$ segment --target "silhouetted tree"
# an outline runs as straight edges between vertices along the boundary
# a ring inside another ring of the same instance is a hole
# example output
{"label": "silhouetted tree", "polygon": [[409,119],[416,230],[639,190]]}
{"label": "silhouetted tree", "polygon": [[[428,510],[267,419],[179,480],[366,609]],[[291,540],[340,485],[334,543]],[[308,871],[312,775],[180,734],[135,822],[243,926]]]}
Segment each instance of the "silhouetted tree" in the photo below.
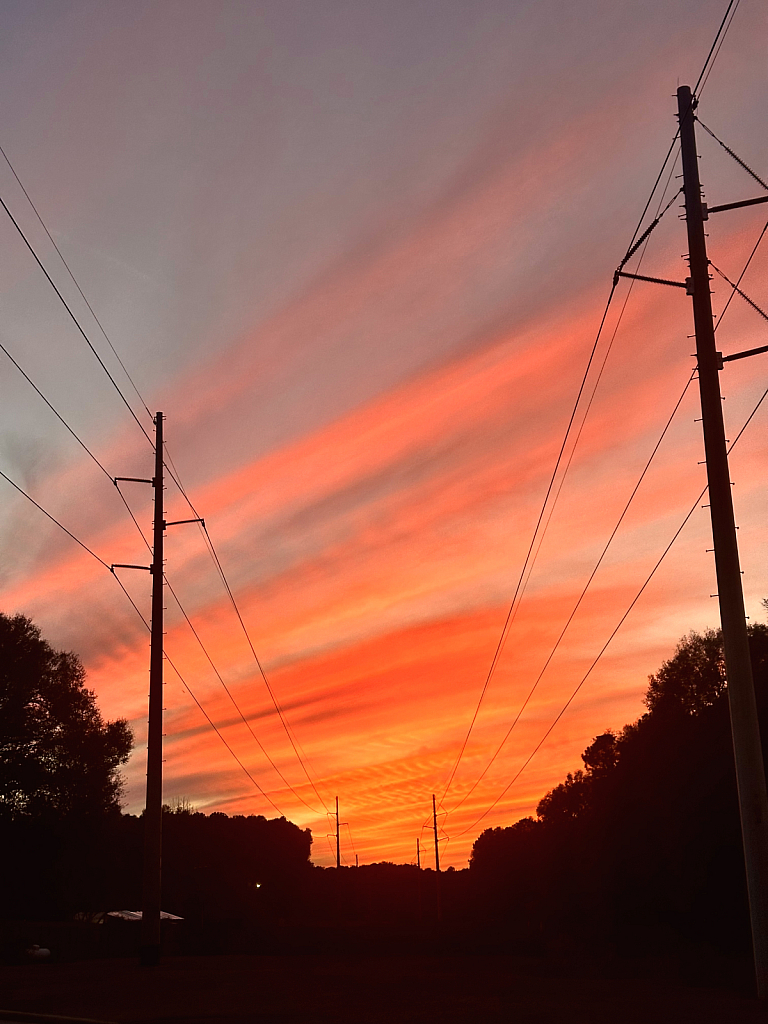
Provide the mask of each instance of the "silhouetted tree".
{"label": "silhouetted tree", "polygon": [[[500,921],[500,910],[531,938],[543,929],[555,943],[564,937],[632,944],[642,934],[646,950],[670,933],[733,952],[748,949],[749,932],[724,660],[721,633],[712,630],[683,637],[674,653],[650,679],[645,699],[647,713],[617,734],[610,731],[596,737],[583,753],[584,770],[571,773],[539,801],[537,820],[524,819],[511,828],[486,830],[475,843],[470,867],[489,922]],[[748,630],[763,744],[768,739],[768,626],[753,623]]]}
{"label": "silhouetted tree", "polygon": [[52,816],[62,817],[77,813],[100,814],[118,809],[121,784],[117,768],[128,759],[133,741],[126,721],[104,722],[97,707],[94,694],[86,688],[84,668],[76,654],[56,651],[42,638],[39,628],[21,614],[11,617],[0,614],[0,816],[13,819]]}
{"label": "silhouetted tree", "polygon": [[649,676],[649,685],[645,700],[648,711],[661,713],[678,709],[690,714],[695,714],[716,702],[726,690],[726,674],[721,631],[708,630],[701,634],[692,631],[679,642],[672,660],[665,661],[657,674]]}
{"label": "silhouetted tree", "polygon": [[42,638],[39,628],[23,615],[0,615],[0,875],[4,883],[0,890],[0,918],[60,917],[76,910],[97,908],[108,879],[114,830],[120,826],[120,766],[129,756],[132,740],[126,721],[104,722],[93,693],[86,688],[84,668],[75,654],[55,650]]}

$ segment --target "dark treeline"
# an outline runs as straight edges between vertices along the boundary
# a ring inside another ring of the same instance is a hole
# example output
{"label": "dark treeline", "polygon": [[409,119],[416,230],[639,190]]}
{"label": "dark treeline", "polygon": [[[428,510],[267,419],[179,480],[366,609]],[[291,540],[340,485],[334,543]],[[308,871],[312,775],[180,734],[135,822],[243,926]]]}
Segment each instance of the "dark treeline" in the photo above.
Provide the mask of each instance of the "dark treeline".
{"label": "dark treeline", "polygon": [[[483,832],[475,842],[468,869],[442,873],[386,863],[334,870],[311,865],[311,834],[284,819],[202,814],[188,807],[167,808],[163,820],[163,909],[184,918],[183,925],[168,925],[174,949],[192,952],[256,951],[273,952],[384,950],[402,952],[445,950],[575,956],[578,951],[662,956],[684,947],[749,963],[749,931],[724,664],[719,633],[691,634],[649,682],[645,713],[635,724],[597,736],[582,755],[583,765],[541,799],[535,817]],[[0,847],[3,888],[1,918],[5,923],[84,920],[108,910],[140,909],[143,819],[121,813],[115,779],[129,742],[124,723],[102,723],[76,662],[67,655],[64,684],[78,699],[87,727],[73,726],[77,742],[68,747],[61,730],[53,730],[68,777],[47,768],[49,779],[19,744],[34,726],[45,737],[52,716],[42,684],[35,692],[36,726],[20,713],[21,676],[4,687],[7,731],[0,739]],[[750,640],[764,741],[768,734],[768,627],[751,626]],[[0,617],[0,649],[9,621],[53,677],[62,663],[27,622]],[[125,925],[118,946],[100,945],[101,953],[130,947],[133,925]],[[17,942],[20,932],[9,925],[3,934]],[[27,927],[24,941],[39,941]],[[81,765],[78,751],[91,751]],[[96,782],[87,798],[89,776]]]}
{"label": "dark treeline", "polygon": [[[537,806],[537,819],[526,818],[509,827],[486,830],[474,844],[471,866],[481,916],[496,935],[505,934],[525,943],[540,934],[545,940],[661,951],[682,942],[705,945],[727,954],[749,953],[749,928],[738,807],[721,636],[713,631],[684,638],[674,655],[649,682],[646,698],[647,713],[621,732],[599,735],[581,756],[585,765],[546,795]],[[750,628],[750,642],[764,747],[768,736],[768,628],[756,624]]]}

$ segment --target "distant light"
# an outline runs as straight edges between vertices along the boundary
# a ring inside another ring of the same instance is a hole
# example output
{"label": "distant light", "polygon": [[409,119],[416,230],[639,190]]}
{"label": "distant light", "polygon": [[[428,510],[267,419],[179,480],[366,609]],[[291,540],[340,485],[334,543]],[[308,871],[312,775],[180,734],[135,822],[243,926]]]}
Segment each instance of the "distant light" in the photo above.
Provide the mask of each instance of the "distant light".
{"label": "distant light", "polygon": [[256,887],[258,888],[261,887],[261,883],[256,883]]}

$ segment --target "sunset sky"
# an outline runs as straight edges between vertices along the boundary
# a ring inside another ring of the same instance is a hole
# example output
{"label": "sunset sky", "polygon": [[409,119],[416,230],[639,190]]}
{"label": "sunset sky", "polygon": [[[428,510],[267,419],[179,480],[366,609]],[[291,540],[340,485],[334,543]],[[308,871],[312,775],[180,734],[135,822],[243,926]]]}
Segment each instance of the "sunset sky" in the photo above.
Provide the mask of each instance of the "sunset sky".
{"label": "sunset sky", "polygon": [[[7,0],[0,9],[0,142],[149,408],[163,411],[169,454],[214,543],[252,641],[314,783],[312,787],[281,724],[199,528],[179,525],[166,534],[167,577],[250,727],[292,788],[270,767],[168,592],[165,650],[239,759],[284,815],[314,832],[313,861],[331,864],[325,808],[340,798],[345,862],[412,861],[435,794],[442,797],[489,671],[611,285],[674,133],[677,84],[694,85],[726,8],[725,0],[537,0],[304,0],[89,0]],[[504,747],[475,787],[544,665],[694,366],[690,300],[681,290],[621,282],[607,320],[569,445],[554,510],[461,762],[442,805],[443,863],[464,866],[478,832],[532,814],[541,795],[581,764],[579,754],[596,734],[638,718],[647,681],[686,631],[719,626],[708,510],[699,508],[558,725],[519,778],[487,814],[584,676],[705,484],[697,390],[692,385],[575,618]],[[125,808],[139,814],[144,804],[148,633],[109,573],[0,478],[0,610],[30,615],[53,645],[79,653],[105,718],[127,717],[137,741],[126,771]],[[112,476],[152,476],[152,449],[1,209],[2,343]],[[107,563],[148,563],[148,554],[115,489],[1,352],[0,468]],[[172,669],[166,668],[164,795],[209,812],[276,814],[208,723]],[[742,0],[701,98],[700,118],[763,177],[768,175],[766,9],[756,0]],[[768,400],[733,452],[732,474],[748,615],[761,622],[768,589]],[[153,424],[1,156],[0,193],[149,434]],[[735,281],[766,221],[762,206],[709,220],[710,259]],[[727,435],[733,439],[768,385],[768,355],[727,365],[722,375]],[[761,188],[700,129],[701,178],[710,205],[757,196]],[[648,244],[642,272],[682,280],[685,230],[677,199]],[[736,297],[717,337],[725,353],[767,344],[767,322]],[[766,308],[767,241],[741,284]],[[149,537],[151,488],[128,483],[124,494]],[[148,619],[150,576],[125,570],[119,576]],[[169,520],[193,514],[170,480],[164,501]],[[731,289],[715,274],[713,308],[721,312]]]}

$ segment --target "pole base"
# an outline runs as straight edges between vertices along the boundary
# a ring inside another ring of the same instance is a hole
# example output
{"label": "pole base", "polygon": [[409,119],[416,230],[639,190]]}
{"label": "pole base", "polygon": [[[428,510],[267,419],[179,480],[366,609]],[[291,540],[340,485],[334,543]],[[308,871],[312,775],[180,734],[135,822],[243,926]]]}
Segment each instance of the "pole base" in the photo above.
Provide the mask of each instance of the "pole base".
{"label": "pole base", "polygon": [[140,946],[139,962],[141,966],[152,967],[158,966],[160,962],[160,944]]}

